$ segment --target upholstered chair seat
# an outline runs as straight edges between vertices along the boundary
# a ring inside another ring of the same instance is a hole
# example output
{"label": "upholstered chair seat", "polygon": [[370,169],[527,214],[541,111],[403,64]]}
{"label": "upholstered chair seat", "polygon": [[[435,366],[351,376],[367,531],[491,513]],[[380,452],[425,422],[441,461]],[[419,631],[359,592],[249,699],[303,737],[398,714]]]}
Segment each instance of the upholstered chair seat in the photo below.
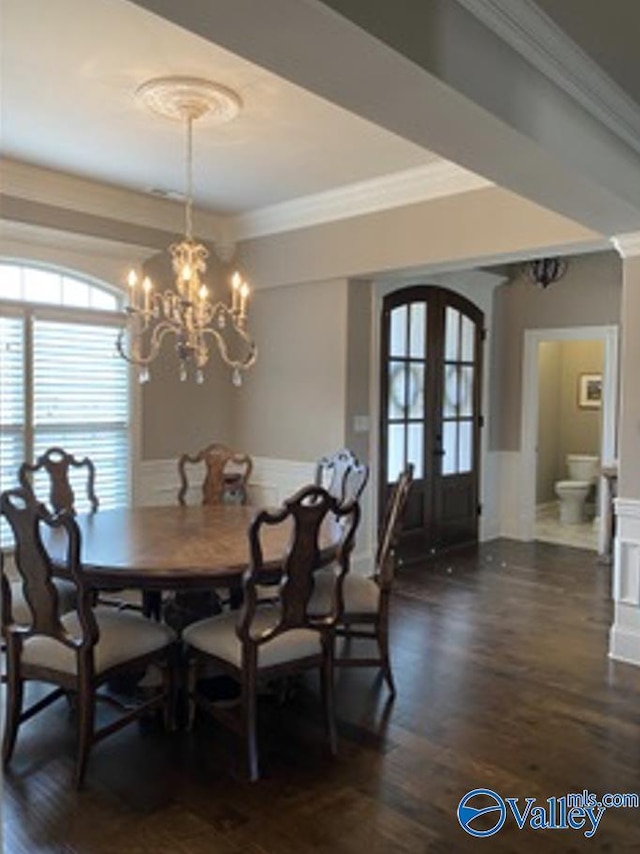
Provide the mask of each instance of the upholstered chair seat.
{"label": "upholstered chair seat", "polygon": [[[380,588],[377,582],[373,578],[352,572],[345,576],[343,584],[343,596],[344,614],[377,614],[380,606]],[[310,614],[319,615],[329,612],[331,606],[331,597],[335,584],[335,570],[331,567],[314,572],[314,590],[309,607]]]}
{"label": "upholstered chair seat", "polygon": [[[133,648],[141,656],[160,651],[176,640],[174,631],[164,624],[152,621],[137,613],[116,610],[109,607],[96,607],[93,612],[99,629],[99,639],[94,648],[94,668],[97,675],[129,660]],[[35,666],[69,674],[76,674],[78,658],[74,650],[52,638],[38,635],[29,638],[23,643],[22,666]],[[80,639],[82,635],[78,613],[74,610],[62,616],[60,623],[72,638]]]}
{"label": "upholstered chair seat", "polygon": [[[220,615],[202,620],[187,627],[183,633],[183,640],[194,649],[227,662],[240,669],[242,662],[242,642],[236,633],[237,614],[233,612],[226,612]],[[279,665],[291,660],[321,655],[322,651],[320,634],[316,630],[299,628],[275,636],[267,642],[258,647],[257,669]],[[272,631],[280,622],[281,612],[279,608],[266,606],[257,609],[252,625],[252,635],[259,636]]]}

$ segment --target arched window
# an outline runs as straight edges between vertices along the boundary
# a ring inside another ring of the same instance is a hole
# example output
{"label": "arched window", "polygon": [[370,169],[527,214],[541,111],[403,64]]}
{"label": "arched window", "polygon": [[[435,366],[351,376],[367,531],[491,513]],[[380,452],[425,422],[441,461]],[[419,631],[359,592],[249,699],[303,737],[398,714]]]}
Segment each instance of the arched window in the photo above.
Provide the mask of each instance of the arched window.
{"label": "arched window", "polygon": [[37,267],[25,266],[13,263],[0,263],[0,300],[4,300],[106,311],[116,311],[122,306],[122,299],[119,294],[105,287],[79,279],[64,272]]}
{"label": "arched window", "polygon": [[[118,327],[122,324],[120,295],[112,290],[61,271],[13,263],[0,263],[0,478],[2,490],[16,486],[18,466],[25,460],[31,461],[49,447],[59,446],[78,457],[90,456],[96,467],[96,490],[102,508],[127,504],[129,496],[130,420],[129,382],[126,362],[116,356],[115,343]],[[76,493],[79,500],[78,511],[86,509],[81,503],[85,493],[80,489]]]}

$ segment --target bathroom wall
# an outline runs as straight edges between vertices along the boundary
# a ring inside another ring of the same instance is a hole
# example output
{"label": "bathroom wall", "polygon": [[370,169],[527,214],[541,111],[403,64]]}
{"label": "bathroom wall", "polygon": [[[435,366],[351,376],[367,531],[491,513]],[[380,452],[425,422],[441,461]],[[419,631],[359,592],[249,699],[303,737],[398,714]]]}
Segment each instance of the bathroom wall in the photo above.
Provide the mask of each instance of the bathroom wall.
{"label": "bathroom wall", "polygon": [[540,343],[538,353],[538,434],[536,476],[536,500],[538,504],[554,500],[553,487],[559,468],[558,417],[561,393],[561,376],[559,370],[562,342],[556,341],[549,341]]}
{"label": "bathroom wall", "polygon": [[583,408],[578,405],[578,393],[579,379],[582,374],[601,374],[604,366],[604,346],[602,341],[550,341],[541,343],[538,355],[539,395],[537,482],[536,500],[538,504],[555,500],[554,482],[567,477],[566,456],[570,453],[599,455],[601,443],[601,410]]}
{"label": "bathroom wall", "polygon": [[604,344],[600,341],[575,341],[562,343],[560,428],[559,433],[561,457],[561,462],[565,462],[567,453],[593,454],[599,456],[601,445],[601,408],[593,409],[581,408],[578,404],[578,385],[581,374],[602,374],[604,365]]}
{"label": "bathroom wall", "polygon": [[615,252],[602,252],[569,258],[568,268],[563,278],[546,289],[535,287],[519,267],[516,276],[494,290],[494,323],[495,331],[491,353],[491,372],[492,381],[491,416],[489,426],[489,448],[498,451],[519,451],[521,436],[523,342],[525,331],[533,329],[554,329],[570,327],[619,325],[621,315],[622,269],[621,261]]}

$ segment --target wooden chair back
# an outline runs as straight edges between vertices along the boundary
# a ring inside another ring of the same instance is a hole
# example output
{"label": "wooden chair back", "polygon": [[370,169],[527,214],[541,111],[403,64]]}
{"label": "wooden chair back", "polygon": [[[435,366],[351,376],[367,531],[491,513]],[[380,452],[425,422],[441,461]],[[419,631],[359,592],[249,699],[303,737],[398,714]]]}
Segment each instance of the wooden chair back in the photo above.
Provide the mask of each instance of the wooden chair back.
{"label": "wooden chair back", "polygon": [[182,454],[178,461],[178,469],[180,481],[178,500],[181,505],[186,505],[189,486],[187,466],[199,466],[205,470],[202,484],[202,505],[222,504],[229,501],[246,504],[248,497],[247,487],[253,468],[253,461],[249,455],[235,452],[226,446],[218,443],[212,443],[194,455]]}
{"label": "wooden chair back", "polygon": [[367,465],[360,462],[354,454],[348,449],[341,449],[332,455],[323,457],[316,463],[315,484],[324,488],[341,503],[346,504],[358,501],[368,481],[369,470]]}
{"label": "wooden chair back", "polygon": [[[348,569],[360,515],[358,503],[348,506],[342,505],[322,487],[312,485],[303,488],[285,502],[280,511],[263,510],[256,515],[249,528],[250,563],[244,578],[244,601],[238,625],[238,634],[242,641],[259,645],[288,630],[300,628],[311,628],[329,630],[335,625],[343,610],[342,585]],[[279,621],[270,629],[253,636],[252,625],[258,600],[257,588],[264,579],[263,558],[261,539],[267,527],[287,524],[291,529],[289,544],[282,561],[279,594]],[[337,569],[329,611],[320,615],[307,613],[314,587],[314,571],[319,568],[319,546],[321,527],[332,522],[341,533],[335,561]]]}
{"label": "wooden chair back", "polygon": [[86,496],[92,512],[98,510],[99,502],[95,492],[95,467],[89,456],[80,460],[60,447],[52,447],[39,456],[33,464],[25,462],[21,465],[18,474],[20,484],[25,489],[34,491],[33,481],[34,477],[38,472],[43,471],[49,476],[49,500],[52,510],[57,513],[64,510],[75,513],[75,496],[70,477],[70,469],[86,471]]}
{"label": "wooden chair back", "polygon": [[[6,518],[12,531],[15,543],[14,562],[22,583],[24,596],[32,615],[30,626],[14,625],[11,618],[10,590],[3,573],[3,594],[9,595],[9,601],[3,604],[3,617],[7,620],[4,626],[5,632],[19,634],[22,641],[34,635],[51,637],[63,644],[76,650],[87,649],[97,642],[98,630],[92,607],[92,594],[85,582],[80,560],[80,532],[72,514],[68,511],[52,515],[44,505],[36,502],[30,489],[18,488],[6,491],[0,495],[0,514]],[[70,638],[61,622],[58,592],[53,582],[54,573],[52,563],[43,545],[40,533],[41,524],[62,530],[67,542],[67,572],[78,588],[77,609],[82,632],[82,638]]]}
{"label": "wooden chair back", "polygon": [[413,478],[414,466],[410,463],[400,475],[393,487],[386,505],[384,518],[379,538],[375,564],[375,577],[383,590],[390,588],[395,572],[395,549],[402,526],[404,513]]}

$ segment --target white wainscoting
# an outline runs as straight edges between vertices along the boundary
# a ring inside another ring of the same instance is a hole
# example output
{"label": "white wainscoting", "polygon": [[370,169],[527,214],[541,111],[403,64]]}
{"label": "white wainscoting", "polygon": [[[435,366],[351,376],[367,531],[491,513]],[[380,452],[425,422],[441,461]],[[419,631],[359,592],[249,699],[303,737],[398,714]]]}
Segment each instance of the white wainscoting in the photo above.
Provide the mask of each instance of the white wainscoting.
{"label": "white wainscoting", "polygon": [[[250,503],[260,506],[278,506],[287,497],[303,485],[313,481],[314,473],[314,463],[253,457],[254,465],[249,486]],[[177,495],[180,484],[176,460],[160,459],[140,462],[138,476],[134,480],[134,504],[145,506],[169,504],[177,500]],[[200,497],[199,486],[195,485],[187,494],[187,502],[196,504]]]}
{"label": "white wainscoting", "polygon": [[613,593],[615,607],[614,622],[611,629],[609,653],[611,658],[640,666],[640,501],[620,498],[615,501],[616,527],[616,534],[614,546]]}
{"label": "white wainscoting", "polygon": [[[272,458],[253,457],[254,465],[249,485],[250,502],[256,506],[278,506],[298,489],[314,480],[315,462],[284,460]],[[180,483],[176,459],[159,459],[140,462],[133,480],[133,504],[139,506],[157,506],[175,503]],[[363,507],[363,516],[358,534],[356,550],[352,560],[352,571],[370,572],[373,552],[370,519],[367,507]],[[200,499],[199,485],[187,492],[187,502],[196,504]]]}
{"label": "white wainscoting", "polygon": [[482,507],[482,512],[480,516],[479,538],[482,542],[499,537],[501,532],[501,513],[500,506],[501,484],[501,454],[497,452],[487,452],[484,457],[482,468],[482,474],[480,494],[480,500]]}
{"label": "white wainscoting", "polygon": [[517,539],[527,539],[527,526],[521,515],[521,506],[520,495],[522,472],[522,454],[518,451],[503,451],[492,454],[495,458],[495,471],[496,505],[498,517],[497,527],[499,536]]}

